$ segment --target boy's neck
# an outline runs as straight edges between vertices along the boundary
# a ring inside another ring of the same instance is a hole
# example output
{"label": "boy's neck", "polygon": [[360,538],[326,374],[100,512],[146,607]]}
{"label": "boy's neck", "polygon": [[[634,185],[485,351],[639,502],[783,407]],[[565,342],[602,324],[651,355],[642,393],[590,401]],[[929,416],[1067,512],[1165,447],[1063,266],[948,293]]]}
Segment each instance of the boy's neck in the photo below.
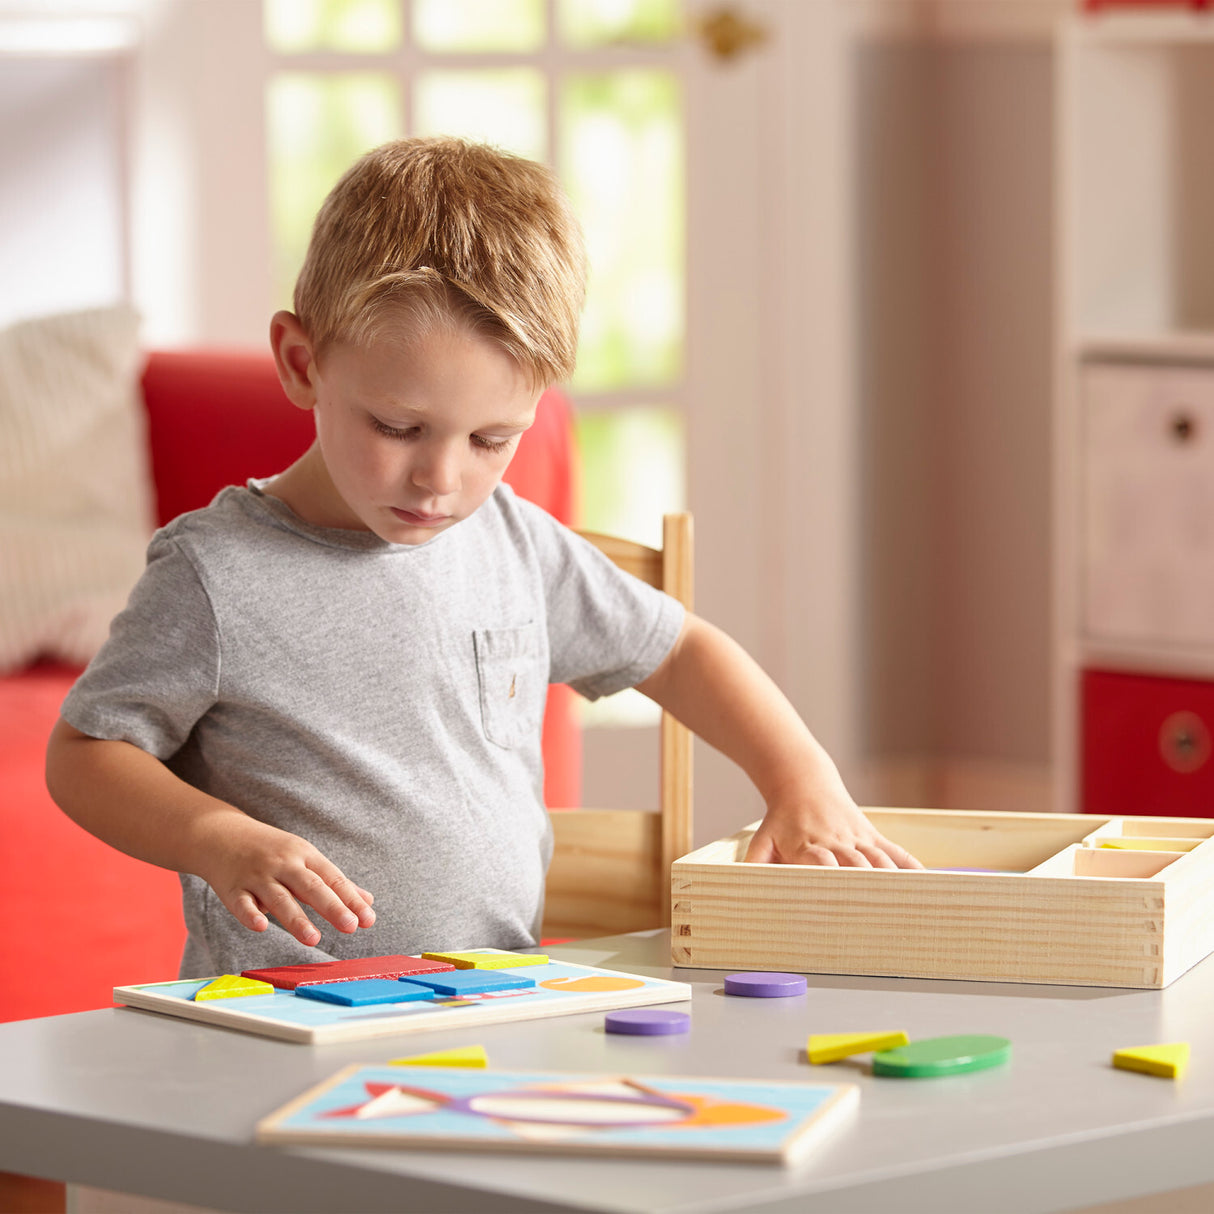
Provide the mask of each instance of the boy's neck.
{"label": "boy's neck", "polygon": [[265,485],[263,492],[283,502],[303,521],[313,526],[349,530],[368,530],[366,526],[349,508],[333,483],[318,445],[315,441],[301,457]]}

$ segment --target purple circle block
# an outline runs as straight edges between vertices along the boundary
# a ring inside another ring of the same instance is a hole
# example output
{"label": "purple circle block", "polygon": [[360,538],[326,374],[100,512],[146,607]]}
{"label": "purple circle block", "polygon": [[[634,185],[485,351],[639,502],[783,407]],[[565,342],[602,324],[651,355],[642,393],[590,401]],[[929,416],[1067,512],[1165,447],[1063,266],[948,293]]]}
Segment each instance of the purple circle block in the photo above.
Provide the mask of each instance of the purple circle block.
{"label": "purple circle block", "polygon": [[794,996],[805,994],[807,989],[807,981],[805,975],[770,972],[748,972],[729,975],[725,978],[724,987],[726,994],[740,996],[762,998],[770,998]]}
{"label": "purple circle block", "polygon": [[605,1030],[609,1033],[636,1035],[665,1035],[686,1032],[690,1026],[690,1016],[686,1013],[646,1008],[622,1010],[608,1013],[605,1018]]}

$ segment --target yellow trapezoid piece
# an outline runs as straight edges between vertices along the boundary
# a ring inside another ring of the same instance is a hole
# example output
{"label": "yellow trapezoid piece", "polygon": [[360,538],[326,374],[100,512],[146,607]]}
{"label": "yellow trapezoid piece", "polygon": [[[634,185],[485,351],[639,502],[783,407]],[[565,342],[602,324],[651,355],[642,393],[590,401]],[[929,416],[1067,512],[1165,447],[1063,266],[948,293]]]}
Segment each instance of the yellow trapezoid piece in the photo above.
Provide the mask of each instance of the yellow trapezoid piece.
{"label": "yellow trapezoid piece", "polygon": [[224,975],[213,980],[196,992],[194,999],[196,1001],[270,994],[274,993],[274,987],[270,983],[237,975]]}
{"label": "yellow trapezoid piece", "polygon": [[909,1039],[904,1031],[886,1031],[882,1032],[828,1034],[811,1034],[808,1039],[807,1054],[809,1062],[816,1065],[836,1061],[860,1053],[882,1051],[909,1044]]}
{"label": "yellow trapezoid piece", "polygon": [[459,969],[485,969],[508,968],[548,964],[549,959],[546,955],[465,951],[467,952],[426,952],[421,955],[427,959],[447,962]]}
{"label": "yellow trapezoid piece", "polygon": [[476,1045],[393,1059],[388,1065],[446,1066],[453,1067],[486,1068],[489,1064],[484,1046]]}
{"label": "yellow trapezoid piece", "polygon": [[1167,1078],[1181,1078],[1188,1064],[1190,1053],[1190,1044],[1185,1042],[1123,1048],[1114,1052],[1111,1063],[1115,1067]]}

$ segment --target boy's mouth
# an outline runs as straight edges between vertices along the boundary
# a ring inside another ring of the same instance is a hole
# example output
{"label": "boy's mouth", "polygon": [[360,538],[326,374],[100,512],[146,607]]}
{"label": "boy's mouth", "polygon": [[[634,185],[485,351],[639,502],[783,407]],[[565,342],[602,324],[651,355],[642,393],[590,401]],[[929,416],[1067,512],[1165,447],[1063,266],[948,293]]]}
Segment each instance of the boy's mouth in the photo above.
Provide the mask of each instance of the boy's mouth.
{"label": "boy's mouth", "polygon": [[448,520],[450,516],[442,514],[433,515],[390,507],[393,514],[401,521],[411,525],[424,527],[437,525]]}

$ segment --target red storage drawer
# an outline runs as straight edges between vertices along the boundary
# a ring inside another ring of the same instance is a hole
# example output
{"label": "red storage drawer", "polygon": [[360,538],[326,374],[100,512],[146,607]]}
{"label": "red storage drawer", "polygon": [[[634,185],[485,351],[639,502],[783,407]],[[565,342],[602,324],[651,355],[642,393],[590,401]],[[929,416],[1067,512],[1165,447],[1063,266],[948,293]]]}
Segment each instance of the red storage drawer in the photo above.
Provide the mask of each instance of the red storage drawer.
{"label": "red storage drawer", "polygon": [[1214,817],[1214,682],[1086,670],[1081,675],[1082,749],[1082,806],[1084,813]]}

